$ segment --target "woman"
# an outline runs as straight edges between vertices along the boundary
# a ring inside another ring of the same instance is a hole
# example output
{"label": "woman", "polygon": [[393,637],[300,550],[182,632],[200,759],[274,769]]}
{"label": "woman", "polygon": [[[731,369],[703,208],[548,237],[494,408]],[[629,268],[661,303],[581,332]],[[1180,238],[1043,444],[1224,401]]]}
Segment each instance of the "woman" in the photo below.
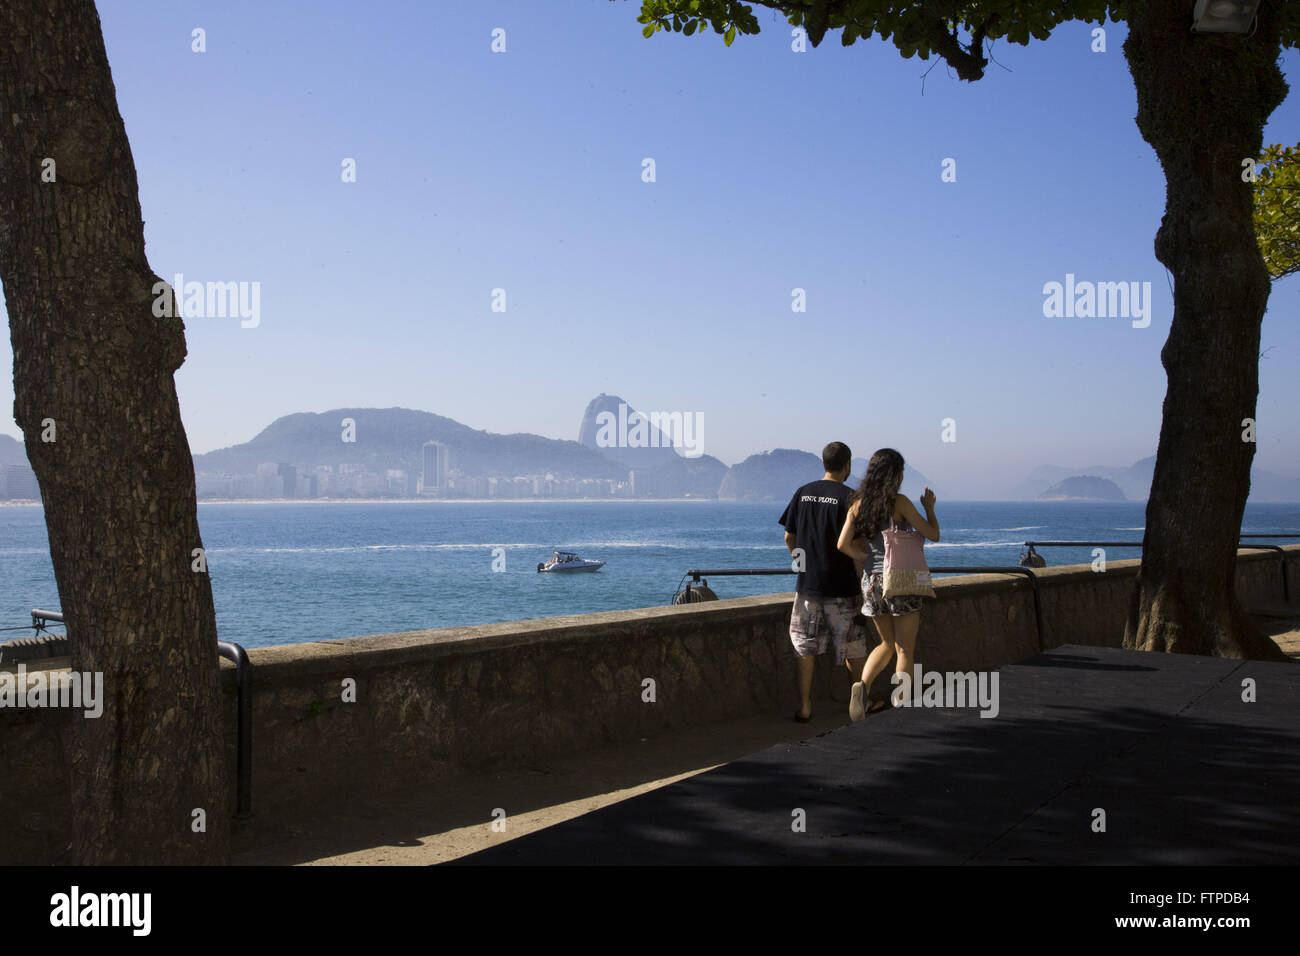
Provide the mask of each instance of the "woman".
{"label": "woman", "polygon": [[[850,712],[851,720],[860,720],[865,714],[863,703],[875,679],[897,653],[896,672],[911,674],[923,597],[913,596],[886,599],[883,594],[884,530],[896,521],[902,530],[915,529],[930,541],[940,541],[939,523],[934,513],[935,494],[927,487],[920,499],[926,513],[924,519],[910,500],[899,492],[904,473],[904,459],[895,449],[885,448],[874,453],[860,486],[853,494],[845,522],[838,540],[838,549],[853,558],[862,575],[863,613],[874,620],[881,642],[868,656],[859,682],[853,685]],[[870,707],[872,713],[886,706],[882,700]]]}

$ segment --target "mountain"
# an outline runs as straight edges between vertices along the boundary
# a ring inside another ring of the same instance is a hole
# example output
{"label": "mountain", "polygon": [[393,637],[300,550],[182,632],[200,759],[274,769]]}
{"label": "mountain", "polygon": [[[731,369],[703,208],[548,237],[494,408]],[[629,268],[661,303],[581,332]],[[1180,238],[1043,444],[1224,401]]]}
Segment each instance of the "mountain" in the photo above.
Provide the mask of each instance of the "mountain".
{"label": "mountain", "polygon": [[[668,463],[673,459],[682,457],[672,446],[674,435],[666,435],[650,421],[648,416],[643,416],[620,397],[602,393],[588,403],[580,422],[578,443],[631,469],[651,469]],[[646,423],[638,428],[639,422],[644,418]]]}
{"label": "mountain", "polygon": [[11,465],[28,465],[24,443],[5,434],[0,434],[0,467]]}
{"label": "mountain", "polygon": [[[635,473],[636,497],[715,497],[727,469],[725,464],[710,455],[687,457],[680,453],[674,442],[684,451],[695,451],[703,440],[702,420],[689,413],[674,413],[669,426],[660,413],[642,414],[619,396],[601,394],[588,403],[581,420],[578,439],[579,444]],[[666,424],[669,430],[667,435],[655,422]]]}
{"label": "mountain", "polygon": [[771,451],[752,455],[729,469],[718,492],[720,499],[750,501],[758,500],[788,501],[796,489],[803,484],[819,479],[824,473],[820,457],[804,451],[788,449],[776,449]]}
{"label": "mountain", "polygon": [[1108,479],[1095,476],[1073,476],[1053,485],[1037,497],[1038,501],[1126,501],[1124,493],[1116,483]]}
{"label": "mountain", "polygon": [[[473,476],[500,477],[552,473],[559,477],[627,479],[627,469],[576,442],[550,439],[530,434],[498,434],[470,428],[454,420],[427,412],[398,408],[382,409],[342,408],[320,413],[296,413],[277,419],[247,443],[194,456],[196,471],[243,475],[254,472],[260,463],[282,462],[310,468],[320,465],[357,464],[380,472],[390,467],[421,471],[423,444],[428,441],[442,442],[451,448],[451,467]],[[355,442],[344,441],[343,418],[355,421]]]}
{"label": "mountain", "polygon": [[1155,456],[1149,456],[1124,469],[1117,469],[1105,476],[1111,480],[1120,487],[1127,498],[1140,501],[1147,500],[1154,472]]}

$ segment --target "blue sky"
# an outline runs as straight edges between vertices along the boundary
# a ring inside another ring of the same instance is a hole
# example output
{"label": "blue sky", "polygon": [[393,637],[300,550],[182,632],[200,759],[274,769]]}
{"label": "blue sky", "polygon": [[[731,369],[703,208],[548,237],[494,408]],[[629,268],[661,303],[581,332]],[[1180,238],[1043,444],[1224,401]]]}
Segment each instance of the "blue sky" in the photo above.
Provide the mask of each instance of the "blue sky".
{"label": "blue sky", "polygon": [[[847,441],[860,456],[891,444],[934,480],[969,497],[994,494],[1037,465],[1127,464],[1154,452],[1166,382],[1159,361],[1172,307],[1167,276],[1151,251],[1164,203],[1164,176],[1138,131],[1121,25],[1107,26],[1106,53],[1092,53],[1091,24],[1069,24],[1030,48],[998,43],[986,79],[970,85],[916,60],[877,40],[792,53],[789,25],[759,8],[763,33],[725,48],[719,36],[640,35],[639,2],[204,3],[103,0],[98,9],[138,172],[150,263],[163,278],[261,283],[260,325],[243,329],[237,317],[187,319],[188,360],[176,376],[186,428],[196,453],[245,441],[280,415],[352,405],[428,409],[476,428],[575,439],[584,405],[599,392],[618,393],[640,409],[702,413],[705,451],[731,463],[760,450]],[[1297,281],[1277,283],[1264,324],[1257,466],[1300,474]],[[1044,318],[1043,284],[1077,280],[1151,283],[1152,324],[1139,330],[1126,318]],[[1294,95],[1275,112],[1265,142],[1300,141],[1300,108]],[[941,442],[941,420],[955,418],[957,442]],[[957,182],[941,182],[942,160],[956,159]],[[356,159],[357,182],[341,182],[343,159]],[[193,28],[206,30],[206,53],[191,52]],[[806,290],[807,312],[791,311],[792,289]],[[492,53],[492,29],[505,29],[506,53]],[[0,404],[12,408],[11,378],[0,379]],[[506,290],[506,313],[491,311],[494,288]],[[656,182],[641,181],[645,157],[655,159]],[[1284,71],[1296,76],[1297,53],[1285,54]],[[20,434],[7,414],[0,431]],[[6,337],[0,364],[13,362]]]}

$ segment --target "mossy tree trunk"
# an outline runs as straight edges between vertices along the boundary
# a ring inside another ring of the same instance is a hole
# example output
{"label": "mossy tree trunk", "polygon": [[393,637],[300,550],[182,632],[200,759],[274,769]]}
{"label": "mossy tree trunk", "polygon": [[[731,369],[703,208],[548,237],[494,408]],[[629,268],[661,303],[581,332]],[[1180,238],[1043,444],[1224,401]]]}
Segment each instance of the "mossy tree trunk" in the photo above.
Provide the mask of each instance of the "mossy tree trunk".
{"label": "mossy tree trunk", "polygon": [[1255,35],[1203,35],[1190,32],[1191,0],[1144,0],[1129,5],[1129,33],[1124,49],[1138,93],[1137,127],[1158,156],[1167,181],[1166,210],[1155,240],[1155,254],[1174,276],[1174,310],[1171,331],[1160,355],[1168,378],[1156,464],[1146,515],[1143,557],[1123,645],[1127,648],[1261,659],[1289,659],[1249,619],[1235,596],[1236,551],[1256,444],[1243,440],[1244,420],[1255,419],[1261,322],[1271,289],[1253,229],[1251,184],[1243,180],[1243,160],[1259,156],[1264,124],[1287,92],[1277,61],[1280,53],[1281,3],[1261,3]]}
{"label": "mossy tree trunk", "polygon": [[[0,270],[10,321],[14,360],[15,414],[40,485],[53,563],[71,642],[74,670],[104,673],[104,711],[98,720],[75,715],[71,737],[73,860],[79,863],[221,863],[229,860],[230,802],[223,756],[215,619],[208,575],[192,571],[192,553],[200,544],[192,460],[180,416],[173,375],[186,356],[182,321],[154,318],[154,274],[146,260],[136,172],[115,94],[98,16],[91,0],[5,0],[0,5]],[[206,832],[196,832],[194,810],[205,811]]]}

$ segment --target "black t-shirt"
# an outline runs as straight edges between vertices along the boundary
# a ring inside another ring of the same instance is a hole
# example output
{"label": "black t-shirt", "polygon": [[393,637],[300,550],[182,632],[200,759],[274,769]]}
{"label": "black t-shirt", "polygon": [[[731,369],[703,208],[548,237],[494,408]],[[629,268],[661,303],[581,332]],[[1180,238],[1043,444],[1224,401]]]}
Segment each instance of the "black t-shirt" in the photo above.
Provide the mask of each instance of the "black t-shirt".
{"label": "black t-shirt", "polygon": [[846,597],[856,595],[860,587],[852,558],[838,550],[837,542],[847,514],[851,492],[847,486],[839,482],[822,479],[802,486],[795,493],[779,521],[796,538],[796,547],[804,549],[804,570],[798,574],[796,589],[801,594],[825,597]]}

